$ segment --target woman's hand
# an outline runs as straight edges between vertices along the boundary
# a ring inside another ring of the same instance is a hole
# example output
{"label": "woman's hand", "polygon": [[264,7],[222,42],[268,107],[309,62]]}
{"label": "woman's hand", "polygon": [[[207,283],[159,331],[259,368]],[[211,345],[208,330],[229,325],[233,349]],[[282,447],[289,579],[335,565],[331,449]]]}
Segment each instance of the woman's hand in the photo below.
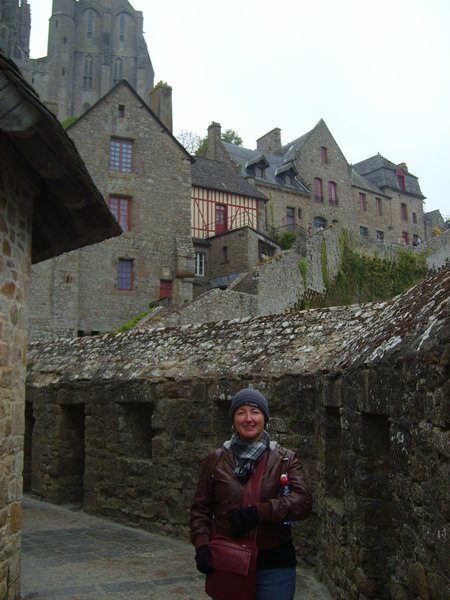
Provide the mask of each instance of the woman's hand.
{"label": "woman's hand", "polygon": [[200,572],[204,574],[208,574],[212,572],[210,552],[208,545],[202,545],[197,547],[195,557],[197,568]]}
{"label": "woman's hand", "polygon": [[250,530],[257,526],[259,519],[258,512],[256,506],[249,506],[251,507],[241,508],[230,513],[229,516],[234,535],[237,538],[241,538]]}

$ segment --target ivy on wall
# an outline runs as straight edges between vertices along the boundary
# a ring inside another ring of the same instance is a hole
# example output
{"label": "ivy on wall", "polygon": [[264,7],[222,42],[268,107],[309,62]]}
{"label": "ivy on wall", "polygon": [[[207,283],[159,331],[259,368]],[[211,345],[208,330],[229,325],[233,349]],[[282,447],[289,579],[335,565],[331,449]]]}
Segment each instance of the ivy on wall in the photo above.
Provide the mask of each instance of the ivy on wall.
{"label": "ivy on wall", "polygon": [[341,245],[341,262],[338,275],[333,281],[329,281],[326,248],[325,242],[322,246],[322,273],[327,292],[323,295],[307,296],[302,300],[300,308],[304,309],[331,306],[347,305],[375,301],[384,301],[404,292],[425,278],[428,269],[425,254],[400,249],[397,261],[358,254],[351,249],[347,239],[345,235],[340,241]]}

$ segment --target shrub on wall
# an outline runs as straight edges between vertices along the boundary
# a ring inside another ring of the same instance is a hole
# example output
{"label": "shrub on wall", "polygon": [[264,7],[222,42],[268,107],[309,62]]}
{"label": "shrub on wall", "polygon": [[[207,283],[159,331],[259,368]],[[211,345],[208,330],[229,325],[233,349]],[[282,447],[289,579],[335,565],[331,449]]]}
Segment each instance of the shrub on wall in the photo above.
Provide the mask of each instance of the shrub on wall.
{"label": "shrub on wall", "polygon": [[339,273],[336,278],[329,286],[325,299],[325,306],[342,305],[375,301],[384,301],[404,292],[426,277],[427,270],[426,257],[421,254],[400,250],[398,261],[360,255],[351,250],[348,244],[344,244]]}
{"label": "shrub on wall", "polygon": [[326,306],[338,306],[375,301],[384,301],[404,292],[425,278],[427,271],[426,255],[401,249],[397,260],[382,259],[378,256],[371,257],[358,254],[352,250],[347,237],[343,236],[340,241],[341,261],[337,277],[332,282],[328,275],[327,253],[325,241],[322,245],[321,259],[323,279],[328,291],[323,295],[305,295],[300,304],[300,309],[320,308]]}

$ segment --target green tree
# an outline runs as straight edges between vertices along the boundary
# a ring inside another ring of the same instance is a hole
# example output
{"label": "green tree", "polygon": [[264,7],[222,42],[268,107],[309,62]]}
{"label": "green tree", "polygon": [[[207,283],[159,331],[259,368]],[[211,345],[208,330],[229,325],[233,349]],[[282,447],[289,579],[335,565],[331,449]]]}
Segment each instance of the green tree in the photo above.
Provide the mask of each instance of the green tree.
{"label": "green tree", "polygon": [[222,142],[230,143],[234,144],[238,146],[242,146],[243,142],[242,138],[232,129],[227,129],[222,133],[221,138]]}
{"label": "green tree", "polygon": [[[221,135],[221,139],[223,142],[230,143],[240,146],[242,146],[243,142],[242,138],[232,129],[226,129]],[[195,153],[195,155],[200,157],[205,156],[208,144],[208,136],[204,136],[206,137],[201,138],[199,144]]]}

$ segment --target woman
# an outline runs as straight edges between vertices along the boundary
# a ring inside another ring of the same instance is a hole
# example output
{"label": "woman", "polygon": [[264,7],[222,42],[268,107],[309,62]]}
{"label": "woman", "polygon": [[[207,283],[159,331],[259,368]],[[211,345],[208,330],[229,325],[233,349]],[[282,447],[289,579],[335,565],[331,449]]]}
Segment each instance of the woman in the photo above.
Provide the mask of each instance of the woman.
{"label": "woman", "polygon": [[[196,549],[196,560],[198,571],[207,574],[212,571],[208,544],[212,536],[211,529],[213,521],[215,533],[229,537],[240,538],[256,528],[258,550],[256,584],[256,600],[293,600],[295,591],[296,569],[295,549],[292,542],[290,522],[306,518],[311,514],[312,500],[310,491],[295,453],[271,441],[266,426],[269,420],[269,409],[267,399],[257,390],[249,388],[238,392],[232,401],[229,413],[234,429],[231,440],[225,442],[222,449],[211,452],[204,462],[191,511],[191,540]],[[267,462],[262,481],[260,501],[250,507],[242,507],[244,488],[259,462],[267,453]],[[288,478],[289,494],[282,496],[284,478],[280,479],[282,475]]]}

